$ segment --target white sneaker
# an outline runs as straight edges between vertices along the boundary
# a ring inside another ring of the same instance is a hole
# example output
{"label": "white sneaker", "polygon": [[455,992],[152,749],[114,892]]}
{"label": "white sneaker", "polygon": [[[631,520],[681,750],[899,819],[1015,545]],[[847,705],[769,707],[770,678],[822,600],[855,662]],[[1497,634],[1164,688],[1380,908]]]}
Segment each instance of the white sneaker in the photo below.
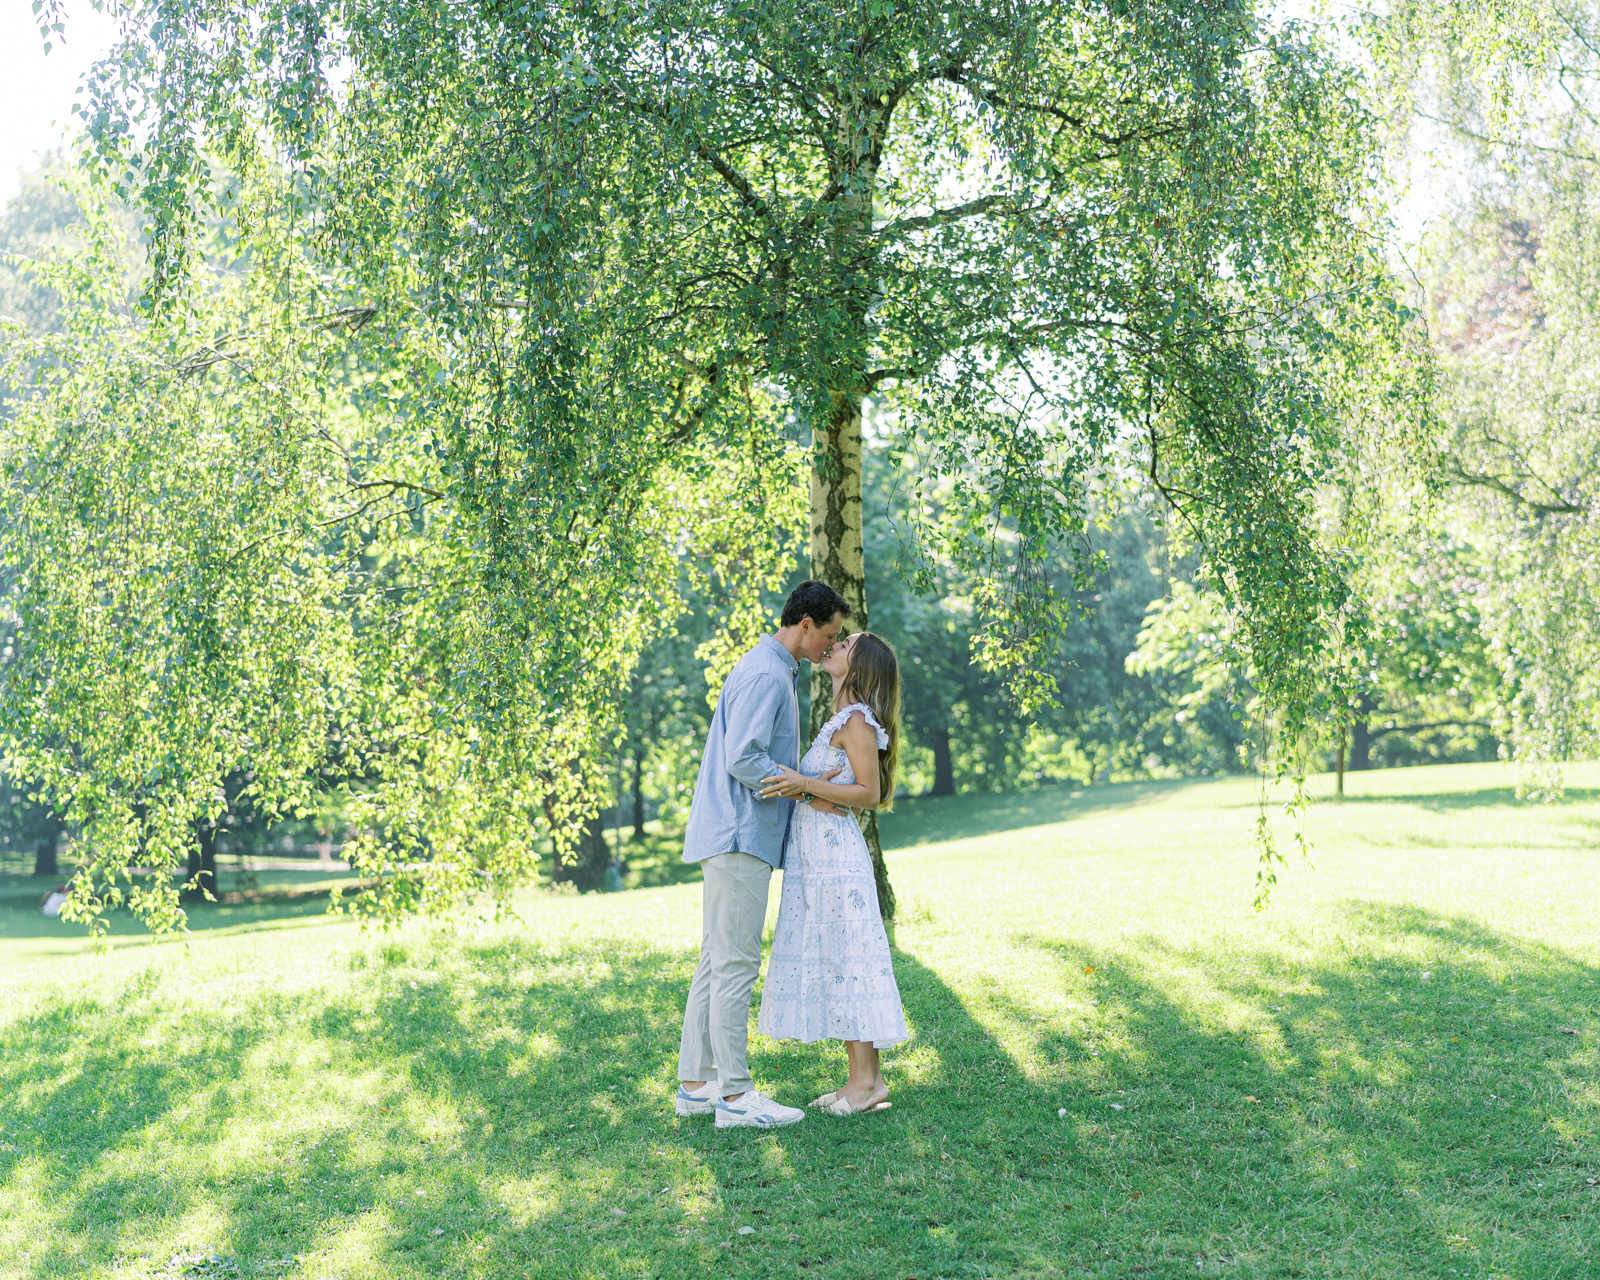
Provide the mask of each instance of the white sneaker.
{"label": "white sneaker", "polygon": [[688,1090],[680,1081],[675,1100],[675,1112],[678,1117],[687,1117],[712,1114],[717,1100],[717,1080],[705,1081],[697,1090]]}
{"label": "white sneaker", "polygon": [[749,1090],[731,1102],[717,1096],[715,1103],[715,1128],[746,1127],[772,1128],[793,1124],[805,1118],[805,1112],[801,1109],[781,1105],[758,1091]]}

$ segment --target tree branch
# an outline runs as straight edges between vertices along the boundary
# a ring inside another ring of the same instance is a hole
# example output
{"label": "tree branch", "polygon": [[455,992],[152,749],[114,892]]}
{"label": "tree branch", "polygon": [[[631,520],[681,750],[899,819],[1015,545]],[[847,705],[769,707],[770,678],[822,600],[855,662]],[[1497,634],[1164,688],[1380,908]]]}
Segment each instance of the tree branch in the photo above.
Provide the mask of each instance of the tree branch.
{"label": "tree branch", "polygon": [[[738,195],[745,206],[763,218],[776,234],[780,231],[781,223],[771,208],[742,173],[700,139],[693,129],[685,130],[691,149],[711,166]],[[658,106],[635,100],[620,91],[615,96],[628,108],[667,123],[673,122],[671,113]]]}
{"label": "tree branch", "polygon": [[433,499],[441,499],[446,495],[442,492],[419,484],[391,479],[385,479],[366,482],[348,482],[348,491],[362,491],[375,488],[386,487],[393,491],[401,490],[422,493]]}
{"label": "tree branch", "polygon": [[1485,473],[1473,473],[1459,467],[1445,473],[1447,481],[1458,485],[1486,488],[1505,496],[1539,516],[1558,514],[1585,514],[1588,510],[1584,506],[1566,501],[1550,502],[1541,502],[1528,498],[1509,483],[1499,477]]}
{"label": "tree branch", "polygon": [[1106,318],[1084,319],[1065,318],[1030,325],[1008,331],[985,331],[973,334],[930,353],[921,365],[886,367],[865,372],[863,376],[865,388],[869,392],[885,380],[911,380],[927,376],[940,360],[966,348],[982,344],[998,344],[1016,348],[1027,347],[1032,340],[1069,329],[1112,329],[1123,330],[1137,338],[1147,337],[1141,331],[1125,322]]}
{"label": "tree branch", "polygon": [[1479,133],[1458,122],[1418,111],[1418,117],[1440,124],[1464,137],[1487,146],[1512,148],[1548,154],[1589,164],[1597,163],[1597,157],[1566,149],[1524,141],[1493,137]]}
{"label": "tree branch", "polygon": [[1444,727],[1476,727],[1491,731],[1493,727],[1490,723],[1474,720],[1449,719],[1437,721],[1368,730],[1369,736],[1375,738],[1394,733],[1414,733],[1433,728]]}
{"label": "tree branch", "polygon": [[1011,101],[995,90],[982,88],[967,81],[965,68],[957,67],[946,70],[944,78],[964,88],[977,99],[998,110],[1018,110],[1042,114],[1058,120],[1106,146],[1119,147],[1131,141],[1158,138],[1182,131],[1187,126],[1185,122],[1159,122],[1161,128],[1145,125],[1117,134],[1107,133],[1090,125],[1088,121],[1048,102]]}
{"label": "tree branch", "polygon": [[767,221],[777,231],[779,224],[778,219],[764,199],[760,197],[748,180],[741,173],[704,143],[699,141],[694,148],[739,196],[744,204]]}
{"label": "tree branch", "polygon": [[872,236],[883,237],[948,224],[998,208],[1017,214],[1033,211],[1041,206],[1036,204],[1020,208],[1011,197],[996,194],[972,200],[960,205],[919,216],[897,219],[872,232]]}

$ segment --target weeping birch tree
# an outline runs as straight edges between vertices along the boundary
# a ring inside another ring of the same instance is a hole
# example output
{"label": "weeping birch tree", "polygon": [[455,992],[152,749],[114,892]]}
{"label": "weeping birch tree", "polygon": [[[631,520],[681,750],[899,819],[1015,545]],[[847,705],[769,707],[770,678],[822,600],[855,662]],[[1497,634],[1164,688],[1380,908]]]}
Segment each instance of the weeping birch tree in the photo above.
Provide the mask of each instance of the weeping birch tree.
{"label": "weeping birch tree", "polygon": [[1446,495],[1443,517],[1482,556],[1481,623],[1498,673],[1496,730],[1520,760],[1533,767],[1532,786],[1551,797],[1560,794],[1559,761],[1590,757],[1600,746],[1600,497],[1595,470],[1600,363],[1594,339],[1600,312],[1600,7],[1590,0],[1521,0],[1481,7],[1448,0],[1409,0],[1373,17],[1367,29],[1403,132],[1425,116],[1464,181],[1420,258],[1431,326],[1439,348],[1442,446],[1430,459]]}
{"label": "weeping birch tree", "polygon": [[[1410,432],[1407,391],[1418,375],[1373,233],[1374,132],[1352,76],[1300,29],[1278,29],[1238,0],[1113,4],[1012,0],[925,6],[859,1],[545,0],[125,0],[125,44],[91,75],[83,113],[99,179],[146,210],[152,246],[144,315],[170,328],[195,305],[206,229],[224,221],[246,250],[270,226],[308,265],[305,292],[281,295],[283,326],[330,314],[367,317],[362,358],[383,375],[386,400],[359,447],[410,455],[424,492],[357,468],[346,479],[456,521],[454,592],[428,597],[464,624],[438,628],[441,669],[477,673],[452,682],[452,732],[469,735],[484,770],[512,765],[506,708],[521,708],[515,734],[536,734],[560,699],[529,702],[524,690],[556,688],[589,637],[612,636],[619,599],[640,610],[637,582],[618,593],[616,567],[642,556],[630,518],[666,469],[687,481],[673,499],[707,512],[679,549],[760,544],[792,445],[809,473],[811,572],[843,591],[866,627],[861,504],[862,412],[870,404],[896,455],[919,454],[906,541],[920,581],[943,559],[975,581],[976,653],[1028,707],[1052,696],[1047,659],[1068,616],[1051,551],[1082,546],[1091,489],[1113,468],[1131,468],[1165,499],[1176,530],[1196,543],[1274,702],[1303,723],[1327,695],[1324,652],[1341,627],[1349,592],[1317,495],[1349,479],[1352,456]],[[745,593],[718,654],[732,653],[765,623]],[[894,901],[876,853],[882,901]]]}

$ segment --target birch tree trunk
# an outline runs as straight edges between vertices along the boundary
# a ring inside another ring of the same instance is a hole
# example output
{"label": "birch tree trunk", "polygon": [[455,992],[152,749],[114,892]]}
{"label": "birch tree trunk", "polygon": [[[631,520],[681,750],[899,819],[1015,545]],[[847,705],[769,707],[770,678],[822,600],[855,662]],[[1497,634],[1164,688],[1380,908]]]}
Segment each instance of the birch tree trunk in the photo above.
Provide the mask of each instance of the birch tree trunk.
{"label": "birch tree trunk", "polygon": [[[870,626],[864,572],[862,482],[862,405],[866,378],[863,365],[853,368],[846,364],[830,391],[830,412],[820,430],[814,429],[810,497],[811,577],[828,583],[848,601],[852,609],[851,630],[865,630]],[[866,260],[856,247],[872,230],[872,211],[886,105],[856,98],[843,104],[839,120],[839,160],[845,193],[835,235],[838,264]],[[868,811],[859,818],[871,856],[881,912],[886,923],[894,917],[895,897],[883,857],[875,811]],[[815,666],[812,670],[810,730],[813,737],[832,712],[832,678]],[[866,289],[858,281],[847,313],[856,330],[858,359],[866,360]]]}
{"label": "birch tree trunk", "polygon": [[[835,393],[833,411],[824,429],[815,435],[811,487],[811,524],[810,575],[836,589],[852,607],[851,631],[868,629],[869,619],[864,576],[862,483],[862,417],[860,396],[847,392]],[[859,819],[871,856],[880,909],[886,922],[894,917],[895,897],[882,852],[875,811],[865,811]],[[832,677],[813,664],[810,706],[810,736],[814,736],[832,713]]]}

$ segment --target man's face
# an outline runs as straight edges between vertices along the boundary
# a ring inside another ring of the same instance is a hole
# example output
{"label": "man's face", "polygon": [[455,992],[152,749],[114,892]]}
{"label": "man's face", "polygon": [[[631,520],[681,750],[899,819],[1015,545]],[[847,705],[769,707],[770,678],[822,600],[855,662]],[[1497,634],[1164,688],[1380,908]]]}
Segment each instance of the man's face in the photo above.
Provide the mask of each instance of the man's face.
{"label": "man's face", "polygon": [[836,613],[827,624],[819,625],[809,618],[802,619],[800,637],[801,655],[812,663],[818,663],[834,643],[844,624],[844,615]]}

